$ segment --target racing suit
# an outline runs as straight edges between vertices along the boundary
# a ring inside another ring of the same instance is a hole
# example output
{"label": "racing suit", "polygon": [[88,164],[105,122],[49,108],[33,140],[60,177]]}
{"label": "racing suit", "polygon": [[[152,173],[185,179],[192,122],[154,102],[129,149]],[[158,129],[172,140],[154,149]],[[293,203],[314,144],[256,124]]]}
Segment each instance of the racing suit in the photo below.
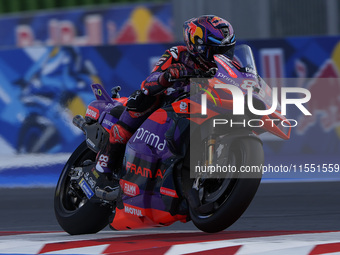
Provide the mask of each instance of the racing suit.
{"label": "racing suit", "polygon": [[139,127],[154,111],[158,109],[161,103],[161,94],[166,93],[166,89],[172,86],[177,86],[184,83],[175,82],[170,82],[168,78],[179,78],[184,75],[193,73],[195,69],[206,71],[212,66],[196,58],[188,52],[186,46],[175,46],[165,51],[157,63],[149,76],[141,83],[141,89],[132,93],[128,99],[127,106],[116,124],[113,125],[110,131],[110,141],[97,156],[97,162],[96,169],[101,172],[105,172],[109,173],[116,172],[121,164],[125,149],[125,145],[133,134]]}

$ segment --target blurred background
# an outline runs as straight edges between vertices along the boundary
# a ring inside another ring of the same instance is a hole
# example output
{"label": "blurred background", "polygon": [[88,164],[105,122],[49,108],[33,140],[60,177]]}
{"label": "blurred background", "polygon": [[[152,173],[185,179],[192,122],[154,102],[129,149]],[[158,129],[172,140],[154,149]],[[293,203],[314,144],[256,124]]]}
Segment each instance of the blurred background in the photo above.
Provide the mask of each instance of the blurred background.
{"label": "blurred background", "polygon": [[302,124],[293,129],[290,141],[282,141],[271,135],[263,135],[267,164],[338,163],[340,131],[340,85],[338,80],[340,71],[340,0],[242,0],[238,1],[226,0],[148,0],[0,0],[0,186],[31,185],[55,185],[60,172],[69,155],[83,140],[83,134],[71,124],[74,115],[85,113],[86,105],[94,99],[89,84],[102,83],[107,90],[116,85],[122,86],[121,96],[129,96],[149,74],[153,66],[166,49],[173,45],[183,44],[182,25],[185,20],[204,14],[214,14],[229,20],[234,28],[238,42],[252,46],[259,74],[266,79],[282,78],[294,85],[310,89],[313,98],[306,106],[314,116],[305,118],[295,108],[289,112],[290,118],[296,119]]}

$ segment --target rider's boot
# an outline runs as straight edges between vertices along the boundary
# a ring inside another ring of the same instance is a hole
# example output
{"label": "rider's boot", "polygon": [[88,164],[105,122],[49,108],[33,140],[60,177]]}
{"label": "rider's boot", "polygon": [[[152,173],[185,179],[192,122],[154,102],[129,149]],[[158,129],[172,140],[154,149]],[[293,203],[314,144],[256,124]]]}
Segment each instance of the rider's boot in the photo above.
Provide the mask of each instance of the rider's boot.
{"label": "rider's boot", "polygon": [[122,164],[123,158],[125,151],[126,144],[132,135],[132,133],[128,131],[119,124],[114,124],[111,129],[110,134],[110,139],[101,151],[98,153],[96,161],[97,161],[96,166],[97,171],[107,175],[108,179],[112,179],[113,183],[113,187],[111,187],[111,191],[107,191],[99,189],[96,190],[96,195],[101,198],[109,200],[114,200],[118,196],[119,190],[119,181],[121,177],[122,173]]}

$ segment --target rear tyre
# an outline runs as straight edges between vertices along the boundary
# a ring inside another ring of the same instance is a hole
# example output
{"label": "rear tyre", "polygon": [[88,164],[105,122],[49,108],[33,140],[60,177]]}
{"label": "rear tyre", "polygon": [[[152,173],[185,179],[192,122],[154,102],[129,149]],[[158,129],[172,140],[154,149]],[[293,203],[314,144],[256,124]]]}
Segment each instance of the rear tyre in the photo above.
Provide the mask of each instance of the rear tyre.
{"label": "rear tyre", "polygon": [[86,142],[83,142],[73,153],[64,167],[60,177],[55,191],[54,206],[55,214],[59,224],[63,229],[63,230],[72,235],[96,233],[109,224],[109,217],[112,213],[112,209],[110,207],[101,205],[101,204],[89,202],[86,196],[78,185],[78,183],[71,180],[71,173],[75,167],[81,166],[85,160],[91,160],[95,162],[96,154],[87,147]]}
{"label": "rear tyre", "polygon": [[[198,193],[200,193],[199,199],[202,206],[201,209],[197,208],[189,208],[191,218],[195,226],[199,229],[205,232],[212,233],[221,231],[227,228],[235,222],[245,211],[251,202],[257,190],[261,180],[262,172],[257,173],[242,173],[234,175],[230,178],[212,179],[206,179],[200,184]],[[242,166],[260,166],[264,161],[264,155],[262,145],[260,141],[254,138],[239,138],[233,142],[228,152],[227,162],[219,162],[219,165],[226,164],[231,165],[235,165],[238,169]]]}

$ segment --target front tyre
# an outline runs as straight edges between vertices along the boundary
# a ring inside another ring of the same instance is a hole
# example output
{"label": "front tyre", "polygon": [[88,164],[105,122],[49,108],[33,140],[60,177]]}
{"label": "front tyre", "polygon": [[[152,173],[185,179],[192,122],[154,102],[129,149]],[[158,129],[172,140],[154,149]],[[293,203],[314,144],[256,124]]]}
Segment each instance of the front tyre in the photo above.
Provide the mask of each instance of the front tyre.
{"label": "front tyre", "polygon": [[[250,177],[248,173],[240,173],[234,174],[229,178],[224,178],[206,179],[200,182],[198,193],[201,206],[197,208],[190,208],[190,216],[195,226],[199,229],[205,232],[212,233],[221,231],[227,228],[235,222],[245,211],[251,202],[257,190],[261,180],[262,172],[252,173]],[[228,153],[227,158],[224,162],[219,162],[219,164],[235,165],[238,170],[242,166],[256,166],[260,167],[264,162],[264,155],[261,141],[257,139],[248,137],[246,138],[240,138],[235,140],[227,151],[221,151]]]}
{"label": "front tyre", "polygon": [[56,187],[54,201],[54,206],[55,214],[59,224],[63,229],[63,230],[72,235],[81,234],[86,234],[95,233],[103,229],[109,222],[109,217],[112,213],[112,209],[110,207],[101,205],[101,204],[89,202],[86,196],[82,191],[77,182],[72,180],[72,173],[75,167],[79,167],[83,165],[84,161],[89,160],[95,161],[96,154],[87,147],[86,142],[83,142],[72,154],[64,167]]}

